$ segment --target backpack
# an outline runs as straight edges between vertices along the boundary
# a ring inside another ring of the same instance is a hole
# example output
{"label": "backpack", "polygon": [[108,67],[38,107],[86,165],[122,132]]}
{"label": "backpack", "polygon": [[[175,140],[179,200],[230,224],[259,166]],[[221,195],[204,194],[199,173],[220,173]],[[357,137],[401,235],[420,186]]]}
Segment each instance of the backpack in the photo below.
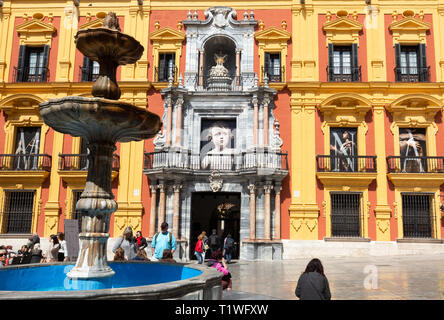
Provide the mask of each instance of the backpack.
{"label": "backpack", "polygon": [[[168,232],[169,236],[169,244],[171,250],[172,247],[172,233],[170,232]],[[154,237],[154,241],[156,242],[157,245],[157,237],[159,234],[159,232],[157,232]]]}
{"label": "backpack", "polygon": [[228,248],[232,248],[234,245],[234,240],[232,238],[228,238],[226,242],[227,249]]}
{"label": "backpack", "polygon": [[216,246],[218,245],[217,240],[217,236],[215,235],[211,235],[210,238],[210,245],[212,246]]}

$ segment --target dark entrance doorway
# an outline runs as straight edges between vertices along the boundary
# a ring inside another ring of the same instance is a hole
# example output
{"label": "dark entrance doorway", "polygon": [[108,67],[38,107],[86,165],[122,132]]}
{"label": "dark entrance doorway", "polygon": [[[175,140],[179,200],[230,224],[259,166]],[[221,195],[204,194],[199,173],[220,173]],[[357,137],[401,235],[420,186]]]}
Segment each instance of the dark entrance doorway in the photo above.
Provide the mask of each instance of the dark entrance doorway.
{"label": "dark entrance doorway", "polygon": [[[198,235],[203,231],[207,231],[207,236],[211,235],[213,228],[217,233],[223,241],[229,232],[236,244],[232,259],[237,259],[239,255],[240,223],[240,193],[227,193],[221,192],[217,193],[207,192],[197,192],[192,194],[191,210],[190,251],[190,259],[195,260],[194,250],[197,240]],[[209,252],[205,258],[209,258]]]}

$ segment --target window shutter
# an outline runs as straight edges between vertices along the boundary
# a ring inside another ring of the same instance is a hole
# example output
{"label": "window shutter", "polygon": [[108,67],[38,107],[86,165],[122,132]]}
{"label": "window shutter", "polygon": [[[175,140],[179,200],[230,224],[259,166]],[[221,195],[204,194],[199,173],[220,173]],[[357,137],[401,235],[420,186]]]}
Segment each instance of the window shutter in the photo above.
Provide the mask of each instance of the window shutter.
{"label": "window shutter", "polygon": [[358,51],[358,45],[356,44],[352,44],[351,60],[351,64],[352,70],[351,69],[352,75],[352,81],[357,81],[361,80],[359,78]]}
{"label": "window shutter", "polygon": [[49,48],[49,45],[45,45],[44,48],[43,54],[42,75],[42,82],[43,82],[47,81],[48,71],[47,67],[48,67]]}
{"label": "window shutter", "polygon": [[429,81],[427,65],[426,49],[426,45],[424,44],[420,44],[419,47],[419,57],[418,61],[419,73],[419,81],[425,82]]}
{"label": "window shutter", "polygon": [[330,43],[329,45],[328,43],[328,70],[327,68],[328,81],[332,81],[333,79],[333,63],[334,49],[334,45]]}
{"label": "window shutter", "polygon": [[265,53],[264,62],[264,69],[263,76],[264,78],[266,73],[269,78],[270,76],[270,71],[272,64],[271,58],[271,54],[269,53]]}
{"label": "window shutter", "polygon": [[91,60],[86,56],[84,56],[83,61],[83,63],[81,71],[81,81],[89,81],[89,76],[91,72]]}
{"label": "window shutter", "polygon": [[24,77],[25,71],[24,72],[26,56],[27,47],[23,45],[21,45],[19,49],[19,54],[17,68],[16,80],[17,82],[21,82],[24,81]]}
{"label": "window shutter", "polygon": [[401,81],[401,45],[399,44],[395,44],[395,64],[396,62],[395,71],[396,69],[395,74],[396,81]]}

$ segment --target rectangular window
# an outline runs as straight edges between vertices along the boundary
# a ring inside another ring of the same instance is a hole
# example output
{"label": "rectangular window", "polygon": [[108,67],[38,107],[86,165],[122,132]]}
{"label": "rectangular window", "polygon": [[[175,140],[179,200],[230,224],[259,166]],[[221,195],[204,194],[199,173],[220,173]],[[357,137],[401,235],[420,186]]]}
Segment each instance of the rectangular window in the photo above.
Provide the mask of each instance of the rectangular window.
{"label": "rectangular window", "polygon": [[358,57],[357,44],[339,46],[337,45],[329,44],[329,65],[327,68],[327,72],[329,81],[346,82],[356,81],[360,81],[360,69],[358,65]]}
{"label": "rectangular window", "polygon": [[265,53],[265,63],[264,67],[263,78],[264,78],[266,73],[269,80],[269,82],[282,82],[282,78],[281,55],[280,53]]}
{"label": "rectangular window", "polygon": [[40,135],[41,127],[18,127],[17,129],[15,142],[14,169],[17,170],[38,170],[38,158],[37,154],[39,154]]}
{"label": "rectangular window", "polygon": [[17,82],[44,82],[47,80],[48,70],[47,68],[49,51],[49,46],[45,45],[47,46],[38,47],[20,46],[18,64],[16,70],[15,78]]}
{"label": "rectangular window", "polygon": [[80,198],[81,193],[82,195],[83,190],[73,190],[72,195],[72,200],[73,198],[71,213],[72,211],[72,219],[78,220],[78,229],[80,233],[81,231],[81,225],[82,221],[81,220],[81,216],[80,211],[76,210],[76,205]]}
{"label": "rectangular window", "polygon": [[432,238],[432,228],[434,219],[433,200],[433,195],[423,194],[406,194],[402,194],[402,202],[403,228],[404,238]]}
{"label": "rectangular window", "polygon": [[3,233],[30,234],[31,232],[32,219],[33,211],[34,191],[6,191],[5,194]]}
{"label": "rectangular window", "polygon": [[361,193],[356,193],[348,192],[346,193],[331,193],[331,231],[332,237],[361,237],[361,211]]}
{"label": "rectangular window", "polygon": [[427,163],[426,132],[426,128],[400,128],[399,130],[400,166],[402,172],[412,173],[421,172],[428,172],[427,167]]}
{"label": "rectangular window", "polygon": [[100,65],[97,61],[93,61],[87,57],[85,55],[83,61],[83,65],[81,68],[81,80],[87,82],[91,82],[96,81],[99,75],[100,69]]}
{"label": "rectangular window", "polygon": [[425,44],[415,45],[405,45],[395,44],[396,66],[395,70],[396,74],[396,81],[407,82],[424,82],[429,81],[429,68],[427,67],[426,56],[426,49]]}
{"label": "rectangular window", "polygon": [[330,155],[331,169],[332,171],[347,172],[347,171],[352,172],[358,171],[357,155],[357,128],[339,128],[331,127],[330,130]]}
{"label": "rectangular window", "polygon": [[160,53],[159,56],[159,64],[157,70],[157,81],[160,82],[168,82],[170,77],[172,77],[175,82],[176,78],[176,74],[175,57],[175,53]]}

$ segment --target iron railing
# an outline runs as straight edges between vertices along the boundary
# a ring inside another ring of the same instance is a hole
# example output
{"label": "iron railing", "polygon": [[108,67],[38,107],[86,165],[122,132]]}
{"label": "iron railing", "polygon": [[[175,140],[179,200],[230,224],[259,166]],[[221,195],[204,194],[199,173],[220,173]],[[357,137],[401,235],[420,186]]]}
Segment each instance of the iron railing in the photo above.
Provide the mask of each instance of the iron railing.
{"label": "iron railing", "polygon": [[440,157],[434,156],[435,157],[427,156],[422,157],[420,156],[389,156],[386,158],[388,171],[390,173],[444,173],[444,157]]}
{"label": "iron railing", "polygon": [[189,151],[158,151],[156,152],[145,153],[144,162],[144,169],[147,170],[163,168],[194,170],[209,170],[232,171],[237,171],[260,168],[276,169],[281,170],[288,170],[287,153],[257,152],[246,152],[235,154],[208,154],[204,155],[198,154],[193,154]]}
{"label": "iron railing", "polygon": [[18,82],[46,82],[49,77],[49,69],[46,67],[26,67],[20,68],[14,67],[13,74],[13,81]]}
{"label": "iron railing", "polygon": [[51,156],[46,154],[0,154],[0,171],[18,171],[22,170],[33,171],[51,171]]}
{"label": "iron railing", "polygon": [[[255,84],[255,79],[257,79],[257,75],[254,73],[245,72],[238,76],[234,75],[230,75],[231,81],[230,87],[228,91],[242,91],[245,89],[252,88]],[[197,73],[191,72],[185,72],[184,75],[185,76],[184,83],[185,87],[190,87],[195,89],[193,90],[203,90],[207,91],[208,90],[215,91],[215,89],[210,89],[208,83],[209,75],[200,75],[200,77]],[[224,87],[224,91],[227,91],[225,88]]]}
{"label": "iron railing", "polygon": [[169,79],[171,75],[173,78],[173,82],[177,82],[178,78],[178,69],[175,65],[171,67],[167,67],[163,68],[155,67],[154,70],[154,82],[169,82]]}
{"label": "iron railing", "polygon": [[376,172],[376,156],[351,156],[329,155],[316,155],[317,169],[318,172]]}
{"label": "iron railing", "polygon": [[267,67],[266,69],[263,65],[261,68],[261,73],[262,79],[264,79],[266,74],[269,82],[275,82],[279,83],[281,82],[285,82],[285,66],[281,66],[276,68],[272,67]]}
{"label": "iron railing", "polygon": [[396,81],[401,82],[429,82],[430,80],[430,66],[426,67],[395,67],[394,69],[396,80]]}
{"label": "iron railing", "polygon": [[[87,171],[89,164],[88,154],[59,154],[59,171]],[[113,158],[112,171],[119,171],[120,165],[120,158],[117,154],[113,154]]]}
{"label": "iron railing", "polygon": [[5,193],[5,200],[2,215],[3,216],[2,223],[2,233],[21,234],[31,234],[31,229],[33,212],[34,198],[35,191],[11,191],[7,190]]}
{"label": "iron railing", "polygon": [[433,202],[433,195],[427,194],[402,193],[402,212],[403,230],[404,238],[433,238],[433,236],[436,232],[435,219],[435,212]]}
{"label": "iron railing", "polygon": [[331,198],[331,233],[332,237],[362,237],[363,219],[361,200],[361,193],[345,192],[333,192],[330,194]]}
{"label": "iron railing", "polygon": [[89,68],[87,67],[79,66],[79,80],[85,82],[95,82],[99,76],[98,70],[94,70],[94,67]]}
{"label": "iron railing", "polygon": [[361,80],[361,66],[353,67],[344,66],[340,67],[336,66],[328,66],[326,67],[327,77],[328,81],[335,82],[360,82]]}

